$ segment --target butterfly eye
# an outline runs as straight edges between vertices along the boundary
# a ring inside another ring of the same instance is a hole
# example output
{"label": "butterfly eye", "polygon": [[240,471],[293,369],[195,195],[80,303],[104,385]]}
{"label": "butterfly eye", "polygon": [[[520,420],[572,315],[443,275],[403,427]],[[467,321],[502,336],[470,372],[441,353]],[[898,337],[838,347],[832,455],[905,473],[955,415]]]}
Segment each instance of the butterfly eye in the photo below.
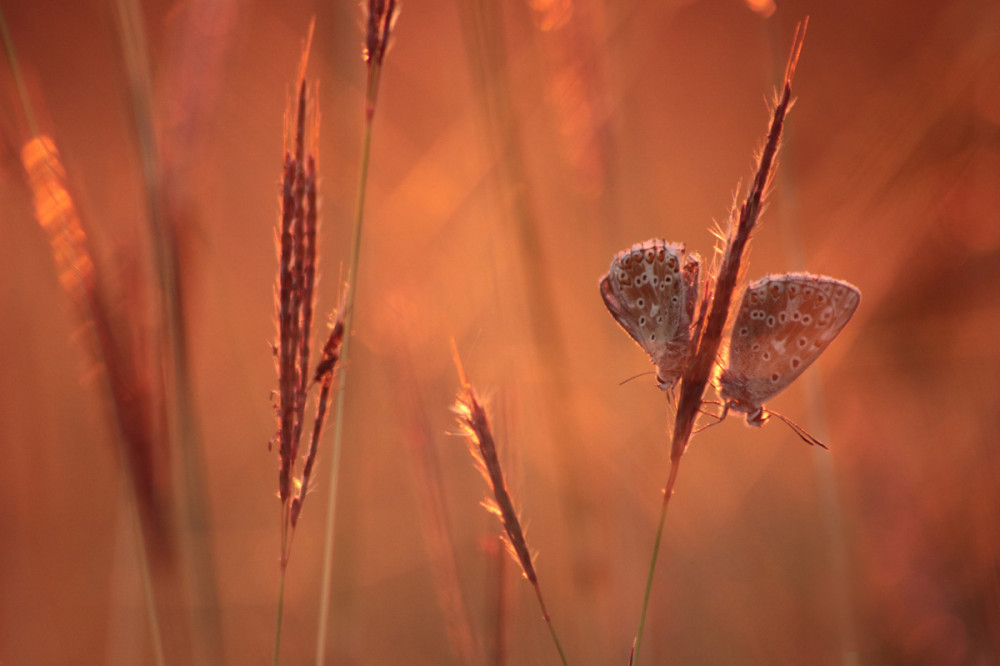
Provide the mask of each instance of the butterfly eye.
{"label": "butterfly eye", "polygon": [[800,337],[797,342],[797,344],[800,349],[804,348],[808,345],[808,341],[806,337]]}
{"label": "butterfly eye", "polygon": [[653,275],[650,279],[650,284],[651,282],[652,286],[656,287],[658,283],[658,279],[657,276]]}
{"label": "butterfly eye", "polygon": [[771,359],[771,355],[769,351],[765,351],[761,356],[761,357],[764,361],[768,361]]}
{"label": "butterfly eye", "polygon": [[820,305],[824,305],[826,301],[826,296],[822,293],[818,293],[816,299],[817,303]]}
{"label": "butterfly eye", "polygon": [[787,313],[783,311],[783,312],[779,313],[778,318],[778,322],[782,324],[786,323],[787,317]]}
{"label": "butterfly eye", "polygon": [[796,357],[792,357],[790,360],[790,365],[793,370],[798,368],[800,366],[801,362],[800,358]]}
{"label": "butterfly eye", "polygon": [[776,322],[775,317],[772,315],[768,315],[766,321],[767,325],[769,328],[773,328]]}
{"label": "butterfly eye", "polygon": [[635,303],[636,307],[641,309],[645,307],[645,303],[644,299],[641,297],[637,299]]}
{"label": "butterfly eye", "polygon": [[778,383],[780,380],[780,374],[776,372],[771,375],[771,379],[772,383]]}
{"label": "butterfly eye", "polygon": [[647,321],[645,316],[640,316],[638,322],[640,326],[645,326],[646,322]]}
{"label": "butterfly eye", "polygon": [[801,315],[797,310],[792,313],[792,320],[795,321],[799,321],[801,317]]}
{"label": "butterfly eye", "polygon": [[810,325],[812,321],[812,317],[808,314],[804,314],[801,318],[801,323],[806,326]]}
{"label": "butterfly eye", "polygon": [[745,337],[749,335],[749,328],[745,327],[742,327],[739,332],[740,337]]}

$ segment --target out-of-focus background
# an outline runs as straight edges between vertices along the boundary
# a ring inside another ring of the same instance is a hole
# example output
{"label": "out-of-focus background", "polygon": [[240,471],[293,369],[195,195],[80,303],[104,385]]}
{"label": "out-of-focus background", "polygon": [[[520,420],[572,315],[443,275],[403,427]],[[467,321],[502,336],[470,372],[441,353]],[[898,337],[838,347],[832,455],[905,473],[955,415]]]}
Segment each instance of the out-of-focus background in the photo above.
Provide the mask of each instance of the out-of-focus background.
{"label": "out-of-focus background", "polygon": [[[448,340],[454,337],[471,379],[488,401],[549,609],[572,664],[624,664],[635,632],[668,462],[669,405],[649,375],[621,382],[653,367],[604,309],[596,285],[615,253],[649,237],[666,237],[708,257],[740,185],[750,179],[796,22],[811,16],[778,171],[745,276],[804,269],[850,281],[864,293],[859,312],[818,363],[770,404],[828,443],[829,452],[808,447],[779,422],[753,431],[734,418],[695,437],[683,461],[660,555],[643,649],[645,663],[984,664],[1000,662],[1000,164],[1000,5],[990,0],[942,2],[783,2],[772,8],[718,0],[694,2],[405,2],[386,61],[376,116],[348,390],[333,569],[330,664],[459,664],[441,576],[454,552],[466,625],[482,662],[520,664],[557,663],[531,588],[496,547],[497,521],[478,505],[485,491],[449,411],[458,385]],[[225,663],[264,663],[271,658],[278,580],[277,458],[266,446],[273,434],[275,234],[284,114],[311,16],[316,24],[308,77],[319,81],[322,224],[319,335],[349,253],[363,118],[362,16],[357,2],[142,2],[154,89],[152,107],[179,229],[194,416]],[[151,664],[132,518],[105,388],[33,207],[19,152],[29,136],[8,64],[2,70],[0,301],[0,661],[4,664]],[[43,132],[54,138],[108,290],[127,300],[151,275],[146,193],[124,55],[110,2],[13,1],[2,4]],[[282,663],[308,663],[315,643],[329,474],[329,435],[293,547],[286,588]],[[189,595],[173,590],[159,607],[168,655],[212,622],[193,612]],[[117,309],[137,339],[150,338],[148,309]],[[427,498],[438,492],[450,534],[437,531]]]}

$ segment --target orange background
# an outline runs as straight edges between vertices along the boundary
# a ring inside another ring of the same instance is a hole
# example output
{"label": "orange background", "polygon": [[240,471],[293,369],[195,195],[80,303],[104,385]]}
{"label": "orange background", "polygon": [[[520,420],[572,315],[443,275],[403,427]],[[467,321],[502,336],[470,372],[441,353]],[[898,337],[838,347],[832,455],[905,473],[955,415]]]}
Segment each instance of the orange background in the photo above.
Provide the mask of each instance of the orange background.
{"label": "orange background", "polygon": [[[497,522],[477,505],[484,492],[449,409],[458,386],[448,341],[454,336],[473,384],[487,397],[548,606],[572,664],[625,663],[635,630],[668,461],[668,404],[649,376],[619,383],[652,367],[604,309],[596,284],[617,251],[656,235],[711,256],[713,223],[724,223],[738,183],[749,181],[796,21],[811,15],[777,177],[751,252],[747,279],[796,269],[826,274],[858,284],[864,297],[856,316],[817,364],[771,404],[829,444],[830,452],[808,448],[779,422],[751,431],[734,418],[696,437],[685,457],[666,527],[643,647],[645,663],[841,663],[855,651],[863,663],[991,664],[1000,659],[1000,381],[1000,40],[1000,6],[994,1],[782,3],[768,19],[737,2],[409,2],[404,5],[386,62],[376,117],[350,370],[335,544],[330,664],[455,664],[438,598],[420,498],[426,480],[405,441],[414,408],[426,416],[471,624],[483,655],[496,639]],[[275,229],[284,112],[310,18],[317,20],[308,77],[320,80],[321,320],[337,303],[337,276],[349,252],[362,129],[361,16],[356,2],[220,2],[143,2],[156,90],[154,109],[189,209],[181,264],[187,295],[192,377],[227,664],[267,663],[273,642],[279,547],[276,455],[265,446],[273,434]],[[33,209],[18,154],[27,139],[9,68],[4,66],[0,176],[0,440],[0,663],[151,663],[132,525],[102,389]],[[45,132],[58,144],[76,203],[112,291],[128,286],[114,266],[131,260],[148,272],[149,243],[138,149],[118,37],[106,3],[38,0],[3,6]],[[307,663],[315,641],[329,463],[326,448],[299,527],[287,578],[282,663]],[[507,663],[555,663],[556,656],[529,587],[504,560]],[[190,609],[175,598],[160,609],[170,655]]]}

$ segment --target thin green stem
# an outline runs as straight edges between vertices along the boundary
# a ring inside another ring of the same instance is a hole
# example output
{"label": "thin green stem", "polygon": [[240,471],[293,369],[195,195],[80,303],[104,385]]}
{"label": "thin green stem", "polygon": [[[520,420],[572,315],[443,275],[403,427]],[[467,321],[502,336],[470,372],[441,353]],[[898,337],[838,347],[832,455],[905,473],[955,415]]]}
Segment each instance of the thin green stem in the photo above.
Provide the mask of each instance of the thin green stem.
{"label": "thin green stem", "polygon": [[287,567],[287,559],[283,558],[280,569],[278,597],[276,617],[276,628],[272,662],[273,666],[277,666],[279,662],[280,642],[281,633],[282,629],[284,590]]}
{"label": "thin green stem", "polygon": [[559,654],[563,666],[569,666],[564,652],[542,597],[540,587],[536,581],[533,586],[535,590],[537,598],[547,626],[556,648]]}
{"label": "thin green stem", "polygon": [[669,501],[673,493],[679,467],[680,459],[671,461],[670,473],[664,493],[664,498],[655,539],[645,588],[643,601],[637,633],[630,664],[632,666],[638,664],[639,653],[642,640],[646,616],[651,593],[653,579],[658,557]]}
{"label": "thin green stem", "polygon": [[325,662],[332,573],[333,546],[341,452],[342,447],[347,373],[353,337],[352,327],[364,214],[364,208],[370,159],[373,119],[381,66],[372,61],[369,66],[365,104],[365,122],[355,212],[351,254],[348,267],[347,290],[344,306],[344,336],[339,363],[333,441],[330,459],[329,491],[325,528],[324,553],[318,635],[316,649],[316,665],[321,666]]}

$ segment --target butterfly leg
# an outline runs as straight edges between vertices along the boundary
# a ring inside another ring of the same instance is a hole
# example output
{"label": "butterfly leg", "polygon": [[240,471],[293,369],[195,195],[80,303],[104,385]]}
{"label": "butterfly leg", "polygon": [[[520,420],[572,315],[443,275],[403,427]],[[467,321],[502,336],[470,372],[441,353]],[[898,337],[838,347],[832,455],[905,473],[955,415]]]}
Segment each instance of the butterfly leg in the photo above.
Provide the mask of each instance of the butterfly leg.
{"label": "butterfly leg", "polygon": [[729,409],[728,403],[723,403],[723,407],[722,412],[718,415],[699,409],[699,412],[708,416],[717,418],[716,422],[701,426],[695,429],[692,434],[697,434],[713,426],[720,424],[727,416]]}

